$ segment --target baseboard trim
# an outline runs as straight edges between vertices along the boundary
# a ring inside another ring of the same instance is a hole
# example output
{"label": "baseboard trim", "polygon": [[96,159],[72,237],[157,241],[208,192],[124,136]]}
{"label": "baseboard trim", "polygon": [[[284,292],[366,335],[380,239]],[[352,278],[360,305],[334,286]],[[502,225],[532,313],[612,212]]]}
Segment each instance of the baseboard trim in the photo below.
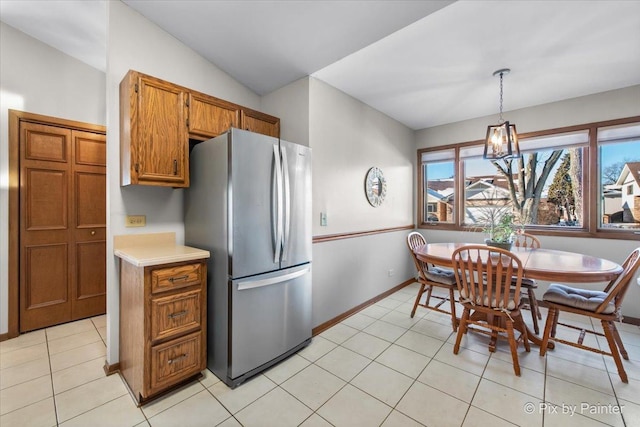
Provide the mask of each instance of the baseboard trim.
{"label": "baseboard trim", "polygon": [[625,323],[630,324],[636,326],[640,326],[640,318],[638,318],[627,316],[623,316],[622,324],[623,323]]}
{"label": "baseboard trim", "polygon": [[20,336],[20,333],[16,331],[14,332],[10,329],[8,332],[0,334],[0,342],[2,342]]}
{"label": "baseboard trim", "polygon": [[335,325],[354,314],[367,307],[383,299],[401,289],[415,282],[415,278],[411,278],[375,297],[325,322],[312,329],[312,335],[315,336]]}
{"label": "baseboard trim", "polygon": [[109,376],[114,374],[120,371],[120,367],[119,362],[113,364],[109,364],[106,360],[104,365],[103,368],[106,376]]}

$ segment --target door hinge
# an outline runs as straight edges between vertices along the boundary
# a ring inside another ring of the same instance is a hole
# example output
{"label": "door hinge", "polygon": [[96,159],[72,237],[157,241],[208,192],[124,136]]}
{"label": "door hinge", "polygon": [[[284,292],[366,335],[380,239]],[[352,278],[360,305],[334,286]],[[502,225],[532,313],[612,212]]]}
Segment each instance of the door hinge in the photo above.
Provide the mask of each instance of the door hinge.
{"label": "door hinge", "polygon": [[189,99],[190,98],[187,98],[185,103],[188,108],[190,106]]}
{"label": "door hinge", "polygon": [[186,122],[186,126],[189,127],[189,120],[187,117]]}
{"label": "door hinge", "polygon": [[139,163],[137,163],[134,165],[134,169],[137,174],[139,171]]}
{"label": "door hinge", "polygon": [[139,88],[138,83],[135,83],[134,86],[134,90],[137,94],[139,92]]}

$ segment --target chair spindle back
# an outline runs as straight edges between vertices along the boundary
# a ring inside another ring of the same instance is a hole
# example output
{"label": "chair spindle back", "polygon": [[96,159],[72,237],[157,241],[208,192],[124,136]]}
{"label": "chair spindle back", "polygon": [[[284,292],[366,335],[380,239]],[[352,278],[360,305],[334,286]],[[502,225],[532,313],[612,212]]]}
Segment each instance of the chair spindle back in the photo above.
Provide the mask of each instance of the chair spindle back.
{"label": "chair spindle back", "polygon": [[469,303],[473,305],[502,309],[513,310],[519,306],[520,292],[522,277],[522,265],[520,260],[511,252],[497,248],[480,245],[468,245],[460,248],[452,253],[452,262],[460,296],[460,301]]}
{"label": "chair spindle back", "polygon": [[616,312],[620,315],[620,308],[625,295],[630,285],[632,279],[640,266],[640,247],[634,250],[627,258],[622,265],[623,270],[618,277],[610,282],[604,290],[608,295],[606,299],[600,304],[596,310],[596,313],[602,313],[609,303],[613,301],[616,308]]}

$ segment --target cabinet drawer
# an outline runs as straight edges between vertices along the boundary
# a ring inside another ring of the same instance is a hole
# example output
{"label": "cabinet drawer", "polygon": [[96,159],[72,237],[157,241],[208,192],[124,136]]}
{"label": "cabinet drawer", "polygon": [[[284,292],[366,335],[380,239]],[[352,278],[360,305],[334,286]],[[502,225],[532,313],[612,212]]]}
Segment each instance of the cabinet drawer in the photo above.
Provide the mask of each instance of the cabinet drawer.
{"label": "cabinet drawer", "polygon": [[190,264],[177,266],[168,268],[156,269],[151,272],[151,281],[152,293],[161,292],[199,284],[202,280],[202,267],[200,263]]}
{"label": "cabinet drawer", "polygon": [[152,341],[168,338],[187,332],[191,330],[199,329],[201,325],[201,290],[195,290],[165,297],[155,298],[151,299],[151,337]]}
{"label": "cabinet drawer", "polygon": [[202,332],[197,332],[186,336],[151,348],[151,360],[150,395],[162,389],[198,373],[203,369],[201,357],[202,345]]}

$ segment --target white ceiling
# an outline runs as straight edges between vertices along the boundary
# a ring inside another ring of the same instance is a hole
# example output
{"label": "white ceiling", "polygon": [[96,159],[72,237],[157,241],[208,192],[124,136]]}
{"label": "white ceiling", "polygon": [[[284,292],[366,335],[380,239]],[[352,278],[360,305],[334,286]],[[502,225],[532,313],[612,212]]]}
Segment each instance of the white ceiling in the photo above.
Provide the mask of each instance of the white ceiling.
{"label": "white ceiling", "polygon": [[[504,80],[504,111],[640,84],[640,1],[457,1],[274,1],[270,0],[230,1],[123,0],[129,5],[258,94],[266,94],[309,74],[345,92],[414,129],[418,129],[497,113],[499,82],[492,72],[508,66],[512,71]],[[0,17],[3,21],[99,69],[105,69],[106,7],[105,1],[20,1],[0,0]]]}

